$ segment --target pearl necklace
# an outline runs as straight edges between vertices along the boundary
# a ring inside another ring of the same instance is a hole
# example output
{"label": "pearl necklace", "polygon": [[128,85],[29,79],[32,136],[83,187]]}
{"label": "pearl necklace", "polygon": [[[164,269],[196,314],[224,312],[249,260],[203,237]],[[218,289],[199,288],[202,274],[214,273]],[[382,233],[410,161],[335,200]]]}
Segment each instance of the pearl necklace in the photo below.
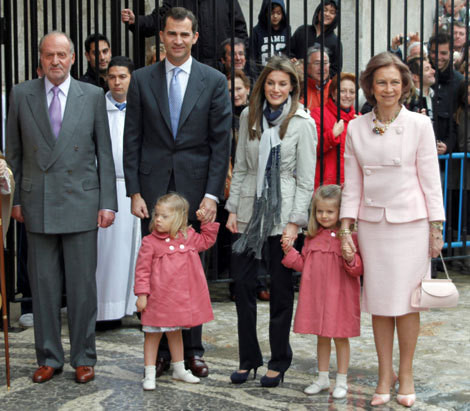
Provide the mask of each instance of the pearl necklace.
{"label": "pearl necklace", "polygon": [[[392,119],[385,121],[381,121],[378,117],[378,112],[376,106],[374,109],[375,118],[374,116],[373,120],[374,126],[372,130],[375,134],[379,135],[383,135],[390,125],[397,117],[401,111],[401,107],[399,108],[392,118]],[[381,128],[378,124],[379,122],[384,125]]]}

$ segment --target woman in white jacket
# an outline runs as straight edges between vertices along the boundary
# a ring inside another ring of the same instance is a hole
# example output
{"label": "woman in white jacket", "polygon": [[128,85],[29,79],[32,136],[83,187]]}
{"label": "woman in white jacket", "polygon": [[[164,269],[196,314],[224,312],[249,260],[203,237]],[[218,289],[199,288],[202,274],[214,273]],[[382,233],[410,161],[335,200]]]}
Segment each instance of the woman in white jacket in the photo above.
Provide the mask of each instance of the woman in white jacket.
{"label": "woman in white jacket", "polygon": [[256,259],[260,259],[263,246],[268,248],[271,279],[270,322],[269,326],[271,353],[267,374],[260,381],[262,386],[274,387],[278,385],[292,360],[292,351],[289,344],[289,336],[293,307],[294,295],[291,271],[282,265],[281,234],[284,241],[292,245],[302,227],[307,225],[309,206],[313,192],[315,174],[317,134],[314,121],[299,104],[299,78],[293,65],[287,58],[273,57],[267,64],[254,87],[249,106],[241,113],[239,137],[229,199],[226,204],[229,215],[226,227],[238,237],[233,246],[232,271],[235,282],[236,308],[237,306],[240,368],[230,376],[233,383],[242,383],[246,381],[251,369],[256,370],[263,362],[256,332]]}

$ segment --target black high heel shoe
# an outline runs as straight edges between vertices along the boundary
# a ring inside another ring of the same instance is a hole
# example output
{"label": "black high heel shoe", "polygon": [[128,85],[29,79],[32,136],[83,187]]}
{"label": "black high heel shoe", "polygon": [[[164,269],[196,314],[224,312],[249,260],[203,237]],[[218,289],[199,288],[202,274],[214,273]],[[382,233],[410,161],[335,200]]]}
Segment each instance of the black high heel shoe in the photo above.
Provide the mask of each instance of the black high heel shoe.
{"label": "black high heel shoe", "polygon": [[264,376],[260,379],[260,383],[262,387],[276,387],[278,386],[280,382],[284,382],[284,372],[280,372],[277,376],[273,377],[267,377],[266,375]]}
{"label": "black high heel shoe", "polygon": [[[237,371],[233,372],[230,377],[232,383],[237,384],[241,384],[246,382],[250,373],[251,369],[250,369],[245,372],[241,373]],[[254,368],[253,371],[254,373],[253,380],[256,379],[257,368]]]}

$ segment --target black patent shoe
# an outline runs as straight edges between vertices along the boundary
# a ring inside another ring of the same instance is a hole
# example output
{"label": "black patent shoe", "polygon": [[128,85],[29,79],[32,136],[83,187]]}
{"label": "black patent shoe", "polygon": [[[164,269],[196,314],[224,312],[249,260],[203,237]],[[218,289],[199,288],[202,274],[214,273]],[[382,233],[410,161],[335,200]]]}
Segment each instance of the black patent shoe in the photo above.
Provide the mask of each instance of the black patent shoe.
{"label": "black patent shoe", "polygon": [[[247,370],[248,371],[242,372],[243,373],[237,371],[232,373],[230,377],[232,383],[237,384],[241,384],[246,382],[250,373],[251,369]],[[254,374],[253,379],[256,379],[257,368],[254,368]]]}
{"label": "black patent shoe", "polygon": [[260,379],[260,383],[262,387],[276,387],[280,384],[279,383],[284,381],[284,372],[280,372],[277,376],[273,377],[267,377],[266,375],[264,376]]}

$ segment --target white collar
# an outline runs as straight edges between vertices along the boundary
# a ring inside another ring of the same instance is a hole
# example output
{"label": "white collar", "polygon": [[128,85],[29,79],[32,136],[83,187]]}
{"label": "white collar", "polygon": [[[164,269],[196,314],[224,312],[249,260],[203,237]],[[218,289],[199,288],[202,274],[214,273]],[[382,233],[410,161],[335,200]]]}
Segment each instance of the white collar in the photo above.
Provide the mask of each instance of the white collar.
{"label": "white collar", "polygon": [[[111,91],[108,91],[105,95],[107,99],[111,104],[114,109],[119,110],[117,106],[116,108],[116,104],[128,103],[127,102],[127,100],[121,103],[117,102],[113,97]],[[111,107],[110,105],[109,107]]]}
{"label": "white collar", "polygon": [[166,74],[167,74],[176,67],[178,67],[182,70],[189,75],[191,71],[192,60],[192,56],[190,55],[188,59],[182,65],[178,66],[173,65],[166,57],[165,62],[165,68]]}
{"label": "white collar", "polygon": [[[58,86],[59,88],[65,96],[66,97],[67,97],[71,82],[71,78],[70,73],[65,80]],[[46,76],[44,77],[45,83],[45,87],[46,95],[49,93],[54,86],[49,80]]]}

